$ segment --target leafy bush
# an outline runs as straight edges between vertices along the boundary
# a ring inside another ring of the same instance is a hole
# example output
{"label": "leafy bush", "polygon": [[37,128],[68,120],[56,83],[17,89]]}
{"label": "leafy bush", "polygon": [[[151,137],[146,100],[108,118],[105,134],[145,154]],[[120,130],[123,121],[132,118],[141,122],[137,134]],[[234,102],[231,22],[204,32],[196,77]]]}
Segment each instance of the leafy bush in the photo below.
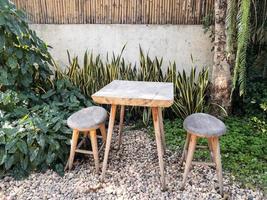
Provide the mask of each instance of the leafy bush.
{"label": "leafy bush", "polygon": [[49,67],[49,63],[51,63],[51,57],[48,51],[47,45],[37,37],[35,32],[29,29],[29,27],[25,19],[25,15],[21,11],[17,10],[14,4],[7,0],[1,0],[0,3],[0,90],[10,89],[17,90],[23,90],[33,88],[37,89],[43,87],[43,84],[48,81],[49,77],[52,73]]}
{"label": "leafy bush", "polygon": [[249,83],[247,90],[247,95],[245,96],[244,103],[245,106],[244,107],[247,114],[254,115],[257,113],[262,115],[266,114],[266,109],[264,105],[266,105],[267,103],[267,89],[266,84],[267,86],[267,81],[262,79],[263,78],[257,78],[257,80],[251,80]]}
{"label": "leafy bush", "polygon": [[[237,180],[249,187],[253,187],[258,186],[266,190],[267,182],[267,173],[266,175],[267,167],[267,157],[266,159],[267,151],[266,147],[267,141],[267,136],[266,132],[267,128],[267,123],[263,124],[259,128],[258,123],[248,117],[239,118],[237,117],[230,117],[225,120],[228,132],[220,138],[221,153],[223,168],[232,173]],[[172,121],[166,120],[165,125],[166,144],[172,149],[177,149],[181,151],[185,142],[186,134],[182,126],[182,120],[178,119]],[[195,159],[209,159],[209,155],[208,152],[198,150],[195,154]],[[200,138],[198,143],[201,145],[207,145],[207,141]]]}
{"label": "leafy bush", "polygon": [[58,80],[55,84],[53,89],[44,94],[34,96],[34,100],[35,104],[31,104],[33,100],[29,100],[27,96],[26,97],[13,91],[6,91],[6,93],[1,93],[1,96],[7,97],[0,100],[0,104],[5,103],[7,99],[12,102],[17,102],[7,111],[0,111],[0,169],[2,175],[9,173],[18,177],[26,176],[31,170],[43,170],[50,167],[62,175],[63,171],[63,166],[66,161],[69,150],[69,141],[71,137],[71,131],[66,124],[66,119],[74,112],[83,107],[91,105],[81,93],[66,80]]}
{"label": "leafy bush", "polygon": [[[163,74],[162,67],[163,58],[159,59],[156,57],[153,59],[143,53],[142,49],[140,47],[140,66],[138,67],[127,64],[122,56],[123,48],[121,54],[116,57],[113,53],[112,57],[110,62],[108,56],[106,61],[101,60],[100,55],[95,56],[91,53],[85,52],[83,66],[81,67],[77,56],[72,59],[68,53],[69,63],[69,67],[63,72],[58,66],[57,73],[57,77],[68,77],[73,84],[80,88],[83,93],[91,99],[91,95],[115,79],[143,81],[168,82],[174,82],[175,98],[175,102],[173,108],[168,110],[168,115],[185,117],[194,112],[201,112],[205,104],[205,99],[208,83],[208,68],[201,70],[197,75],[196,68],[192,68],[188,76],[184,70],[182,73],[176,73],[176,64],[174,63],[169,66],[166,74]],[[144,108],[131,108],[131,116],[139,117],[143,115],[143,122],[147,125],[150,115],[150,109]]]}
{"label": "leafy bush", "polygon": [[65,164],[69,150],[69,141],[71,133],[66,124],[66,120],[69,115],[83,107],[92,105],[80,92],[79,89],[67,80],[62,79],[52,80],[50,67],[53,62],[48,50],[48,46],[40,39],[36,35],[34,31],[30,30],[22,12],[17,9],[9,0],[1,0],[0,3],[0,169],[1,175],[11,174],[20,177],[27,175],[31,170],[42,170],[49,167],[60,173],[63,173],[63,165]]}

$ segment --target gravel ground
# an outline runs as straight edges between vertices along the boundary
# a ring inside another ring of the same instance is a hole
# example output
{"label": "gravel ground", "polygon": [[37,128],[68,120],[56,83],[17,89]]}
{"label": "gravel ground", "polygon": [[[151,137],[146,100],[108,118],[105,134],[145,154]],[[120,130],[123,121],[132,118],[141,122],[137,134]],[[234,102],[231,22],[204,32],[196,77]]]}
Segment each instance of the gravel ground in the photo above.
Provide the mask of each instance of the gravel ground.
{"label": "gravel ground", "polygon": [[[17,181],[10,177],[6,177],[0,181],[0,200],[17,199],[21,200],[28,199],[56,199],[54,200],[63,199],[140,199],[144,200],[149,199],[218,199],[249,200],[264,199],[262,192],[242,188],[236,183],[231,182],[228,175],[224,173],[224,189],[225,193],[224,197],[218,194],[218,187],[216,173],[212,167],[202,166],[194,166],[189,174],[186,186],[183,191],[179,190],[182,179],[183,167],[181,167],[179,162],[180,154],[167,151],[165,158],[165,167],[167,187],[168,189],[165,193],[160,190],[159,169],[155,141],[148,137],[146,130],[134,130],[129,131],[124,131],[123,144],[120,150],[116,149],[117,134],[114,134],[109,160],[109,166],[106,175],[105,183],[99,184],[99,175],[95,175],[93,158],[86,159],[82,162],[76,162],[74,170],[67,172],[62,178],[54,172],[50,170],[43,174],[39,173],[33,173],[25,180]],[[103,150],[100,154],[102,161],[103,155]]]}

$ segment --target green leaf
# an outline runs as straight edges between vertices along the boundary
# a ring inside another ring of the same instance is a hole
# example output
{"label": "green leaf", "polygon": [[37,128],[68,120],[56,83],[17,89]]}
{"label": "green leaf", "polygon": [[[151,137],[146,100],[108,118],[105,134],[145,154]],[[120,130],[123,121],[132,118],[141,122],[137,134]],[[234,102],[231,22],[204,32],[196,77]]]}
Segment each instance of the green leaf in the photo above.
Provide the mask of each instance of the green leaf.
{"label": "green leaf", "polygon": [[0,151],[0,166],[4,163],[7,156],[5,149],[1,148]]}
{"label": "green leaf", "polygon": [[22,140],[19,140],[17,144],[17,146],[22,153],[26,155],[27,155],[28,151],[28,148],[26,142]]}
{"label": "green leaf", "polygon": [[45,146],[45,138],[43,134],[40,134],[37,138],[37,142],[41,147],[43,150]]}
{"label": "green leaf", "polygon": [[49,165],[53,162],[56,156],[56,154],[54,153],[49,152],[47,155],[46,163]]}
{"label": "green leaf", "polygon": [[26,156],[20,160],[20,162],[22,169],[27,170],[28,165],[29,161],[28,163],[28,157]]}
{"label": "green leaf", "polygon": [[6,21],[3,15],[0,13],[0,26],[5,25]]}
{"label": "green leaf", "polygon": [[0,84],[5,85],[10,85],[11,83],[8,77],[9,77],[9,76],[6,70],[4,69],[0,69]]}
{"label": "green leaf", "polygon": [[0,34],[0,51],[3,47],[4,48],[5,43],[5,39],[3,35]]}
{"label": "green leaf", "polygon": [[53,129],[55,132],[59,131],[60,127],[61,129],[62,121],[58,121],[53,128]]}
{"label": "green leaf", "polygon": [[34,140],[34,135],[32,134],[28,134],[27,137],[27,142],[28,146],[31,146],[33,144]]}
{"label": "green leaf", "polygon": [[36,148],[32,151],[31,149],[30,154],[30,160],[31,162],[35,160],[35,159],[38,154],[39,148]]}
{"label": "green leaf", "polygon": [[50,97],[56,93],[56,91],[54,90],[49,90],[49,91],[42,95],[41,97],[42,99],[46,99]]}
{"label": "green leaf", "polygon": [[18,59],[22,59],[23,57],[23,53],[21,49],[17,49],[16,51],[16,55]]}
{"label": "green leaf", "polygon": [[64,166],[61,164],[57,164],[55,167],[55,171],[61,176],[65,175],[64,174]]}
{"label": "green leaf", "polygon": [[13,164],[15,159],[14,155],[10,155],[12,156],[7,156],[5,163],[5,169],[7,170],[11,168]]}
{"label": "green leaf", "polygon": [[6,135],[2,134],[0,136],[0,144],[6,144],[5,136]]}
{"label": "green leaf", "polygon": [[7,151],[11,149],[15,146],[16,146],[16,144],[18,140],[16,137],[15,139],[14,139],[11,141],[7,142],[6,146],[5,147],[5,148]]}
{"label": "green leaf", "polygon": [[18,63],[17,59],[13,57],[9,57],[7,63],[8,66],[12,68],[10,69],[13,69],[17,67]]}

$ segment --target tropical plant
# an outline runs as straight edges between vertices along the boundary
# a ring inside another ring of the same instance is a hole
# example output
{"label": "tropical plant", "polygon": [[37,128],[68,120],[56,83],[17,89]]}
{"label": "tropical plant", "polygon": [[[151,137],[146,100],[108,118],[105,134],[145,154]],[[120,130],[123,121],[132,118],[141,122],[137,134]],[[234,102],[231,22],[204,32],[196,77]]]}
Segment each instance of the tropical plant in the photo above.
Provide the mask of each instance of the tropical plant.
{"label": "tropical plant", "polygon": [[[262,77],[266,79],[267,75],[266,48],[267,36],[266,38],[267,18],[267,1],[265,0],[227,0],[225,1],[215,1],[215,11],[214,20],[211,19],[212,14],[204,17],[202,21],[205,34],[208,30],[211,34],[212,38],[214,33],[215,40],[213,48],[215,53],[214,60],[215,64],[213,68],[212,77],[219,77],[219,81],[214,78],[211,79],[214,86],[213,90],[211,92],[211,100],[215,103],[231,110],[232,103],[239,102],[240,95],[244,99],[247,89],[246,85],[251,80],[251,76],[255,77],[262,73]],[[223,70],[213,70],[218,68]],[[225,88],[220,90],[215,88]],[[258,71],[256,76],[255,69]],[[224,83],[220,85],[216,86],[219,83]],[[224,33],[226,27],[226,36]]]}
{"label": "tropical plant", "polygon": [[48,46],[40,39],[36,35],[34,31],[30,30],[22,12],[17,9],[9,0],[1,0],[0,3],[0,176],[13,175],[17,177],[21,177],[27,175],[30,171],[51,168],[62,174],[69,148],[69,142],[71,133],[66,124],[66,120],[69,115],[83,107],[92,105],[80,92],[79,89],[63,77],[52,80],[51,75],[50,65],[53,61],[48,51]]}
{"label": "tropical plant", "polygon": [[[187,76],[185,71],[184,69],[182,73],[178,73],[174,80],[173,81],[175,85],[174,89],[175,87],[176,92],[174,106],[173,104],[172,109],[177,116],[182,116],[180,117],[185,118],[190,114],[198,112],[202,112],[204,108],[207,89],[209,83],[208,76],[208,68],[204,68],[198,73],[200,74],[196,74],[196,68],[192,68],[189,76]],[[172,74],[172,72],[168,71],[167,72]]]}
{"label": "tropical plant", "polygon": [[[265,59],[264,52],[266,53],[266,21],[267,17],[266,6],[266,0],[256,0],[252,1],[248,0],[228,0],[227,19],[226,17],[227,27],[227,49],[230,62],[234,67],[233,80],[233,84],[232,93],[236,89],[241,97],[246,93],[246,85],[249,80],[247,79],[249,72],[248,70],[253,70],[257,65],[257,63],[261,63],[262,75],[266,74],[266,64],[264,62]],[[248,50],[253,48],[253,51]],[[256,62],[250,61],[252,60]]]}
{"label": "tropical plant", "polygon": [[41,40],[37,36],[35,32],[30,29],[26,21],[24,13],[16,9],[15,5],[8,0],[1,0],[0,3],[0,90],[12,89],[17,90],[22,90],[34,88],[39,91],[47,81],[52,73],[49,67],[49,62],[51,65],[51,57],[48,51],[48,46]]}
{"label": "tropical plant", "polygon": [[237,45],[236,60],[235,62],[233,80],[233,89],[238,88],[239,88],[239,95],[241,96],[245,93],[246,83],[246,71],[247,65],[246,67],[247,57],[247,49],[249,44],[250,34],[250,11],[251,1],[249,0],[245,0],[241,1],[240,9],[238,15],[238,24]]}
{"label": "tropical plant", "polygon": [[236,38],[237,36],[237,25],[236,27],[237,22],[238,0],[228,0],[227,3],[227,8],[226,23],[226,27],[227,41],[226,45],[227,49],[226,49],[228,54],[228,58],[232,66],[234,65],[235,57],[235,52],[237,44]]}
{"label": "tropical plant", "polygon": [[[59,80],[54,83],[54,87],[43,95],[29,96],[9,90],[0,93],[0,105],[2,105],[0,111],[0,169],[1,175],[11,174],[18,178],[27,175],[34,170],[43,170],[49,168],[56,170],[59,174],[63,173],[69,150],[69,143],[71,136],[71,130],[67,127],[66,120],[72,113],[86,106],[92,105],[71,83],[66,80]],[[34,98],[34,104],[32,99]]]}
{"label": "tropical plant", "polygon": [[[167,70],[167,73],[163,73],[162,67],[163,59],[159,59],[156,57],[152,60],[147,53],[145,56],[140,46],[140,66],[133,66],[125,61],[122,55],[124,48],[124,46],[121,52],[117,57],[113,53],[111,61],[110,60],[102,61],[100,55],[95,56],[91,53],[85,52],[83,65],[81,68],[77,55],[72,60],[68,54],[70,64],[65,70],[61,70],[58,66],[56,69],[56,77],[68,77],[73,84],[80,88],[83,93],[90,98],[92,94],[103,87],[107,84],[116,79],[127,80],[147,81],[164,82],[173,82],[176,96],[174,106],[170,109],[166,109],[168,116],[175,116],[184,117],[194,112],[198,112],[202,111],[205,104],[205,99],[208,83],[208,68],[203,69],[197,74],[197,69],[193,68],[188,76],[184,70],[181,74],[176,72],[176,63],[171,63]],[[136,118],[142,116],[144,124],[147,125],[149,122],[151,114],[151,110],[147,108],[133,107],[128,108],[132,118]]]}

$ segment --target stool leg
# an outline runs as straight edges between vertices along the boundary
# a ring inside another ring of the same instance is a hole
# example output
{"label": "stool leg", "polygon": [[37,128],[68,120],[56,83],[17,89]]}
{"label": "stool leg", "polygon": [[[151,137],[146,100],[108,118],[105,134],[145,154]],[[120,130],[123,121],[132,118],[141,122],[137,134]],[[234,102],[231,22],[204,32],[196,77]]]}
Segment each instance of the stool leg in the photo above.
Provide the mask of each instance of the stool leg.
{"label": "stool leg", "polygon": [[189,170],[192,162],[193,156],[196,146],[197,136],[193,135],[191,135],[190,138],[188,152],[186,160],[185,169],[183,176],[183,180],[182,182],[181,189],[183,189],[184,188],[188,173],[189,173]]}
{"label": "stool leg", "polygon": [[211,161],[214,162],[215,162],[212,148],[212,138],[208,138],[208,145],[210,153]]}
{"label": "stool leg", "polygon": [[223,185],[222,172],[221,157],[220,153],[219,138],[217,137],[213,137],[211,141],[212,141],[212,146],[214,159],[215,161],[217,174],[218,178],[220,194],[223,195]]}
{"label": "stool leg", "polygon": [[98,152],[97,139],[96,130],[91,130],[90,133],[90,137],[92,148],[95,165],[96,171],[97,174],[99,171],[99,159]]}
{"label": "stool leg", "polygon": [[77,130],[73,130],[72,138],[71,143],[70,157],[69,158],[68,165],[69,171],[72,167],[73,165],[74,155],[75,157],[75,152],[77,145],[79,135],[79,131]]}
{"label": "stool leg", "polygon": [[106,139],[107,137],[105,125],[104,123],[100,125],[100,130],[102,137],[103,142],[106,143]]}
{"label": "stool leg", "polygon": [[119,139],[118,148],[119,150],[122,142],[122,135],[123,123],[125,111],[125,107],[123,104],[120,109],[120,115],[119,130]]}
{"label": "stool leg", "polygon": [[187,156],[188,146],[190,138],[190,133],[187,133],[186,137],[186,141],[185,142],[183,151],[181,161],[181,166],[185,160],[185,159]]}

